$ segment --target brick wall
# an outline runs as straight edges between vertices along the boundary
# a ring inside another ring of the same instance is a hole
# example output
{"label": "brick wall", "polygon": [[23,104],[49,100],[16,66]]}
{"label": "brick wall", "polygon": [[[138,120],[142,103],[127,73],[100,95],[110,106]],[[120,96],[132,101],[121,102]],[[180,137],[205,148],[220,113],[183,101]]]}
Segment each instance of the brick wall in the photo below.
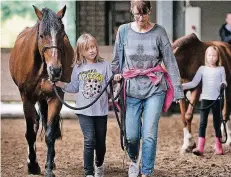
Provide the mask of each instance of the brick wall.
{"label": "brick wall", "polygon": [[105,44],[105,2],[103,1],[80,1],[79,4],[79,33],[81,34],[85,32],[92,34],[96,39],[100,46]]}

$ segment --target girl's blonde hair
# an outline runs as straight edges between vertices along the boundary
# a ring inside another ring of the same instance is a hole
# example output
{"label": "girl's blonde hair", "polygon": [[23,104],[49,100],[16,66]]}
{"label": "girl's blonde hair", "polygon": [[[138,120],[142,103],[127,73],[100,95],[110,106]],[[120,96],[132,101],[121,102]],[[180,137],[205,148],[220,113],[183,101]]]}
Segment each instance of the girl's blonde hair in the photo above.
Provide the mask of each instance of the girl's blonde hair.
{"label": "girl's blonde hair", "polygon": [[218,59],[217,60],[216,64],[217,66],[221,66],[222,62],[221,64],[221,59],[220,52],[218,48],[219,47],[214,46],[210,46],[206,49],[205,56],[205,65],[207,66],[208,65],[207,58],[207,54],[209,49],[211,48],[217,52]]}
{"label": "girl's blonde hair", "polygon": [[99,49],[98,44],[96,40],[91,34],[88,33],[82,34],[78,39],[76,43],[75,50],[74,48],[74,52],[73,67],[76,64],[80,66],[82,63],[83,65],[84,59],[83,52],[89,47],[91,41],[96,47],[97,53],[97,54],[95,58],[95,61],[98,62],[102,62],[103,60],[104,59],[99,56]]}

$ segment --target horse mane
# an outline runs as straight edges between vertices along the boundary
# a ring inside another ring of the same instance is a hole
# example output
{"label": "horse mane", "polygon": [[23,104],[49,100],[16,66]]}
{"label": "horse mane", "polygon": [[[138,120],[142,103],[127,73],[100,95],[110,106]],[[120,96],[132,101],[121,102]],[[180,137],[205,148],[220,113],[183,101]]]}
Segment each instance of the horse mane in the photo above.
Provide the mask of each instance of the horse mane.
{"label": "horse mane", "polygon": [[173,50],[177,48],[177,47],[181,47],[182,46],[193,42],[200,41],[194,33],[192,33],[192,34],[184,36],[180,38],[173,42],[172,46]]}
{"label": "horse mane", "polygon": [[45,35],[49,35],[52,28],[56,31],[60,31],[63,27],[62,20],[57,17],[56,13],[55,13],[49,9],[47,8],[43,8],[42,11],[43,15],[42,22],[42,28],[40,30],[41,34]]}

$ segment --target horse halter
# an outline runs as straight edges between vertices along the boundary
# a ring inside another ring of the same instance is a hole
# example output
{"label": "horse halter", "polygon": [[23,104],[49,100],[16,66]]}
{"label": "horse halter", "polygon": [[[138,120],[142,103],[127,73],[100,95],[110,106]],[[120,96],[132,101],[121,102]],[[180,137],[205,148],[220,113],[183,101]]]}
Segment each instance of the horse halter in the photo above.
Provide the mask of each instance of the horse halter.
{"label": "horse halter", "polygon": [[[44,46],[41,42],[40,44],[42,47],[41,54],[42,62],[46,61],[45,60],[44,54],[47,49],[51,49],[54,48],[60,51],[61,53],[61,57],[63,53],[63,50],[57,46]],[[38,40],[39,38],[39,26],[38,24],[37,35]],[[66,36],[65,30],[64,32],[64,36]]]}

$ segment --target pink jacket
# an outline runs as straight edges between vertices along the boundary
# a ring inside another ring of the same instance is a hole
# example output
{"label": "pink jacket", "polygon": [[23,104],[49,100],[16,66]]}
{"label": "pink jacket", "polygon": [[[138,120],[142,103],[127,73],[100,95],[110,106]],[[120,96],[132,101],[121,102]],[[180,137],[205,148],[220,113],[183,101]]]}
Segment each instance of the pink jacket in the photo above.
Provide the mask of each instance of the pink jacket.
{"label": "pink jacket", "polygon": [[154,85],[156,85],[161,81],[161,77],[157,77],[155,74],[155,72],[160,72],[164,73],[164,76],[167,82],[168,86],[168,88],[166,94],[165,101],[163,107],[163,112],[167,112],[167,111],[171,104],[173,100],[174,96],[174,89],[170,78],[167,72],[160,66],[162,65],[157,65],[156,67],[144,70],[145,69],[133,69],[135,68],[129,69],[125,69],[123,73],[123,76],[125,80],[125,84],[127,79],[133,78],[139,75],[145,75],[149,77]]}

